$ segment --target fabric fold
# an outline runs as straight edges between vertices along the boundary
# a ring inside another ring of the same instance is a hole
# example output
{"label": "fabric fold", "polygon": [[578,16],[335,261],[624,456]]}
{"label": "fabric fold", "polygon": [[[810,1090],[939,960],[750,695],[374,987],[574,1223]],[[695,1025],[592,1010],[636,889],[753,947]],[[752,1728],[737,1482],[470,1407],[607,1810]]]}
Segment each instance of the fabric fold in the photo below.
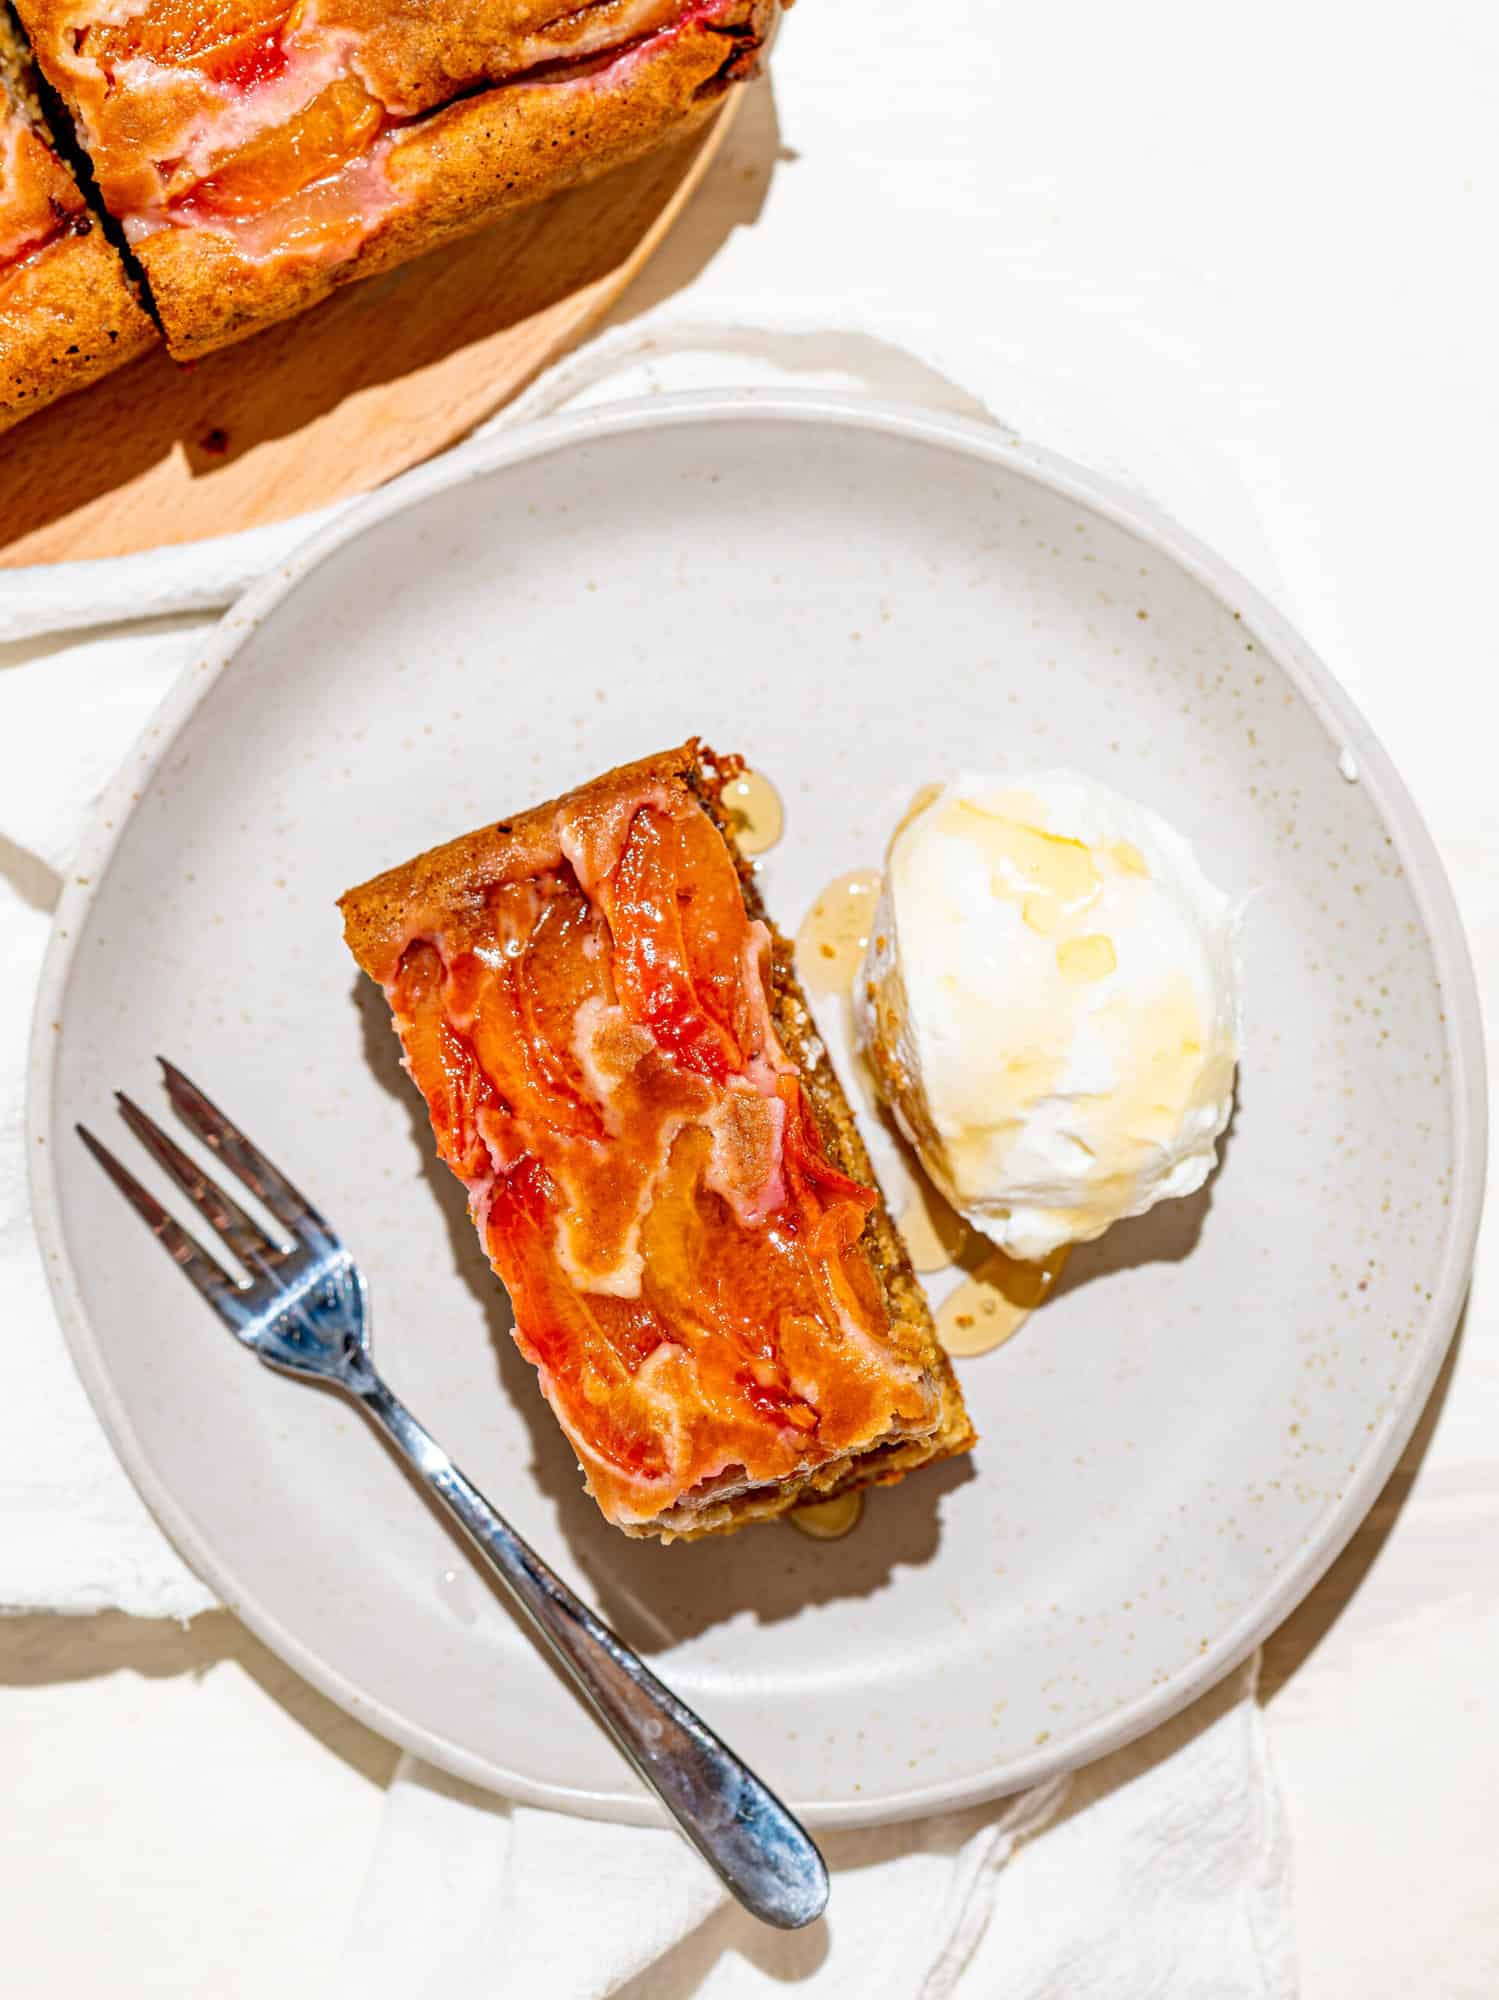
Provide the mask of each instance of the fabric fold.
{"label": "fabric fold", "polygon": [[793,1991],[806,2000],[1118,2000],[1118,1995],[1201,1995],[1207,2000],[1294,2000],[1289,1841],[1266,1755],[1252,1660],[1174,1720],[1097,1764],[1012,1799],[920,1821],[822,1836],[834,1884],[827,1916],[800,1934],[771,1933],[737,1909],[675,1833],[574,1820],[497,1801],[409,1756],[398,1767],[341,1966],[340,2000],[435,2000],[456,1991],[570,2000],[764,2000]]}

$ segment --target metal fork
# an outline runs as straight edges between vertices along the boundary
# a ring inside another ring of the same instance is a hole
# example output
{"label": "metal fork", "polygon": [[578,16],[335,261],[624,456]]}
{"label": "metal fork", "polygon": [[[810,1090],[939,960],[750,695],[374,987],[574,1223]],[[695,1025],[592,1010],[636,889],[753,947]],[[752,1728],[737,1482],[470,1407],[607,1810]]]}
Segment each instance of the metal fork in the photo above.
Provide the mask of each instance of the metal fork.
{"label": "metal fork", "polygon": [[273,1369],[336,1386],[369,1415],[468,1535],[624,1754],[731,1892],[759,1919],[785,1930],[804,1926],[822,1914],[829,1882],[819,1851],[794,1816],[569,1588],[506,1522],[381,1380],[370,1359],[366,1286],[356,1263],[320,1214],[246,1137],[171,1063],[159,1058],[171,1104],[189,1128],[288,1232],[290,1243],[278,1243],[176,1143],[122,1092],[116,1102],[127,1125],[249,1275],[230,1276],[89,1130],[76,1128],[90,1151],[231,1332]]}

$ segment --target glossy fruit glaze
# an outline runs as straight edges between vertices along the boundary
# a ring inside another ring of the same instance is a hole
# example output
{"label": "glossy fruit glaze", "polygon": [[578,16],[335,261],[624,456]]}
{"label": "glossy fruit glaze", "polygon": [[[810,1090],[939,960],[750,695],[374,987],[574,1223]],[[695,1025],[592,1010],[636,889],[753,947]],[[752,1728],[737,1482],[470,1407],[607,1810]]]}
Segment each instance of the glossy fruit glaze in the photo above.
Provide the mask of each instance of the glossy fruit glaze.
{"label": "glossy fruit glaze", "polygon": [[87,210],[69,174],[19,109],[11,109],[0,93],[0,281],[62,237],[87,224]]}
{"label": "glossy fruit glaze", "polygon": [[393,8],[383,0],[60,0],[48,66],[73,108],[104,199],[136,244],[165,228],[208,227],[233,237],[241,254],[254,260],[292,250],[302,257],[345,258],[399,201],[386,170],[391,149],[414,121],[490,83],[525,77],[589,87],[646,43],[680,32],[710,0],[600,0],[580,9],[559,8],[550,0],[450,0]]}
{"label": "glossy fruit glaze", "polygon": [[734,863],[718,829],[685,786],[595,805],[584,791],[558,807],[558,865],[463,898],[437,929],[408,939],[388,988],[411,1074],[426,1099],[443,1159],[467,1183],[474,1220],[514,1303],[516,1338],[574,1446],[604,1513],[624,1525],[645,1523],[669,1508],[770,1485],[886,1438],[930,1432],[937,1417],[934,1383],[893,1349],[886,1305],[859,1239],[875,1195],[831,1164],[798,1073],[776,1036],[768,996],[769,932],[747,916]]}

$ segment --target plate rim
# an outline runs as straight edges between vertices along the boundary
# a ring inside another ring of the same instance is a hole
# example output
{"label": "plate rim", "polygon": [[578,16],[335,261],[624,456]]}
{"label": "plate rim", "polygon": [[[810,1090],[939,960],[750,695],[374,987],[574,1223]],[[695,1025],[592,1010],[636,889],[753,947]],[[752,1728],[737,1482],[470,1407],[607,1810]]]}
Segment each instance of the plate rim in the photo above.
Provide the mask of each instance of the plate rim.
{"label": "plate rim", "polygon": [[526,424],[460,446],[353,503],[249,589],[209,634],[203,657],[175,680],[95,805],[57,905],[37,989],[28,1052],[25,1122],[32,1217],[55,1309],[77,1374],[128,1478],[183,1560],[274,1653],[359,1722],[463,1780],[522,1803],[625,1823],[662,1825],[665,1816],[649,1795],[543,1783],[517,1776],[376,1701],[309,1647],[228,1575],[156,1472],[113,1386],[102,1345],[88,1322],[66,1248],[53,1148],[53,1080],[61,1040],[53,1028],[71,976],[79,935],[137,803],[188,722],[255,631],[327,558],[371,529],[440,493],[540,457],[637,432],[749,422],[871,431],[1016,471],[1135,534],[1235,611],[1334,740],[1349,748],[1402,863],[1429,942],[1446,1013],[1447,1056],[1453,1083],[1452,1207],[1443,1266],[1414,1341],[1405,1385],[1377,1424],[1345,1489],[1267,1590],[1193,1660],[1128,1703],[1041,1750],[876,1798],[791,1802],[809,1825],[827,1830],[913,1819],[1011,1794],[1106,1755],[1166,1721],[1227,1676],[1304,1599],[1352,1539],[1413,1433],[1455,1333],[1469,1285],[1486,1175],[1486,1058],[1476,980],[1461,918],[1438,849],[1410,792],[1349,694],[1264,593],[1145,495],[994,425],[916,405],[849,394],[742,389],[636,398]]}

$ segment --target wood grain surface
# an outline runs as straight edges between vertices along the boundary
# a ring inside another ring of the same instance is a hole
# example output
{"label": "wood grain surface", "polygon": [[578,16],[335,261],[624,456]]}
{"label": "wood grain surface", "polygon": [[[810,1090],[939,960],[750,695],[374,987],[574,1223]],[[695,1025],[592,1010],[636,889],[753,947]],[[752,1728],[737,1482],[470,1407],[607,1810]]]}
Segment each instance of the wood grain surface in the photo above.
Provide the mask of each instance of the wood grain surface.
{"label": "wood grain surface", "polygon": [[647,160],[519,213],[480,234],[371,281],[348,286],[309,313],[184,368],[159,351],[40,414],[0,439],[0,567],[125,553],[195,540],[278,520],[370,488],[456,440],[509,399],[597,319],[648,260],[701,179],[729,127],[740,93],[733,93],[710,126]]}

